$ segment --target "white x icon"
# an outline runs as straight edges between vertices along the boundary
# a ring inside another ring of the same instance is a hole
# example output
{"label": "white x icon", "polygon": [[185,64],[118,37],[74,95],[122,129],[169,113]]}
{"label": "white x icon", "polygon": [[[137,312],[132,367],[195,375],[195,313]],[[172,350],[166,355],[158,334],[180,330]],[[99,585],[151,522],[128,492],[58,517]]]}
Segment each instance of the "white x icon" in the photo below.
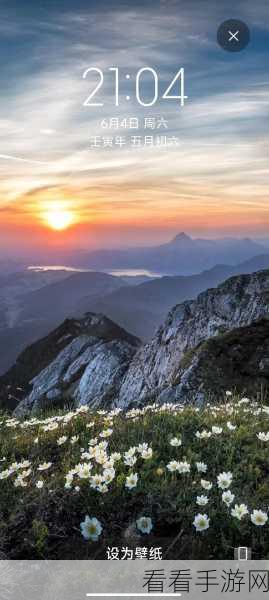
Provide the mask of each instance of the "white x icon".
{"label": "white x icon", "polygon": [[239,30],[238,30],[234,33],[230,31],[227,33],[229,33],[231,37],[230,36],[229,41],[230,43],[233,39],[234,40],[238,42],[239,42],[239,40],[237,36],[238,36],[239,32]]}

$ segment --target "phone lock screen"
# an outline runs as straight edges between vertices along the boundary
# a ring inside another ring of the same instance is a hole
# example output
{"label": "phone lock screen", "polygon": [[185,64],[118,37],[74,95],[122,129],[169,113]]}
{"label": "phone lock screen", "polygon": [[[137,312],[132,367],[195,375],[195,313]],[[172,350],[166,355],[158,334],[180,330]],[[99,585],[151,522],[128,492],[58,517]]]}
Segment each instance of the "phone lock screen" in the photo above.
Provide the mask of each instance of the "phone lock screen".
{"label": "phone lock screen", "polygon": [[269,9],[268,0],[52,0],[0,0],[0,554],[0,598],[51,599],[97,597],[202,597],[260,597],[269,590],[269,319]]}

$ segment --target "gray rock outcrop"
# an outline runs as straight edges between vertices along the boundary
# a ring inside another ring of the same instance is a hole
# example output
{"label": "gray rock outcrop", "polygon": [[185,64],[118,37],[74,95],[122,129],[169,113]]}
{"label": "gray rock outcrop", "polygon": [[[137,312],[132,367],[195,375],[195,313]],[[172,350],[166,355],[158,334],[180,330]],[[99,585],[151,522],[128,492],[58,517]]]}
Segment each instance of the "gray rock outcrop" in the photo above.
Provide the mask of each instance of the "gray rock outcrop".
{"label": "gray rock outcrop", "polygon": [[74,331],[74,321],[69,321],[73,328],[71,339],[68,333],[60,337],[58,341],[67,345],[30,381],[31,391],[19,404],[15,411],[16,416],[20,416],[69,402],[79,405],[87,404],[94,407],[110,405],[112,401],[118,394],[123,377],[140,342],[102,315],[87,314],[83,319],[76,321],[77,336]]}
{"label": "gray rock outcrop", "polygon": [[161,401],[185,401],[185,396],[183,390],[186,389],[187,381],[198,359],[193,353],[191,363],[187,360],[188,356],[201,342],[237,328],[244,327],[269,315],[269,271],[263,271],[250,275],[242,275],[231,278],[216,288],[207,290],[199,295],[196,300],[185,302],[174,307],[150,343],[138,350],[122,383],[118,401],[118,405],[124,408],[130,405],[141,404],[154,400]]}

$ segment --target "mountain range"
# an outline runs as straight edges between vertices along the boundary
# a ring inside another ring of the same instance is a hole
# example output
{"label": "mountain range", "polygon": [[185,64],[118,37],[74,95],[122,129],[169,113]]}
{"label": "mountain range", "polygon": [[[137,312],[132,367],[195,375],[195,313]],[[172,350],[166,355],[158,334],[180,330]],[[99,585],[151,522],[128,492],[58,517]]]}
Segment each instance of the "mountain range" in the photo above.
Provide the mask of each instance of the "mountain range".
{"label": "mountain range", "polygon": [[71,261],[75,266],[91,268],[97,270],[110,271],[116,269],[146,269],[153,272],[170,275],[188,275],[197,273],[203,270],[212,268],[217,263],[223,263],[229,265],[233,265],[257,255],[266,252],[265,246],[248,238],[238,239],[233,238],[211,239],[192,238],[183,232],[176,235],[173,239],[166,243],[158,246],[123,249],[100,250],[92,252],[81,252],[75,255]]}
{"label": "mountain range", "polygon": [[257,256],[235,266],[217,265],[196,275],[184,276],[166,276],[154,279],[149,278],[141,284],[138,277],[117,277],[106,273],[90,272],[71,273],[67,271],[26,271],[0,277],[0,347],[5,348],[5,352],[0,355],[0,373],[3,373],[12,366],[20,352],[28,345],[46,335],[68,317],[80,318],[88,311],[104,314],[144,342],[150,339],[165,318],[168,311],[177,303],[194,298],[201,292],[217,285],[233,275],[252,272],[269,268],[269,254]]}
{"label": "mountain range", "polygon": [[88,405],[95,408],[112,407],[129,408],[155,402],[192,402],[200,404],[209,398],[219,401],[223,399],[227,388],[243,393],[256,395],[269,384],[269,269],[248,275],[238,275],[230,278],[220,285],[198,295],[197,299],[186,301],[175,306],[168,314],[164,322],[148,344],[144,344],[101,314],[88,313],[81,319],[67,320],[48,336],[32,345],[23,352],[8,373],[0,379],[0,404],[14,408],[17,415],[33,414],[42,409],[61,404]]}

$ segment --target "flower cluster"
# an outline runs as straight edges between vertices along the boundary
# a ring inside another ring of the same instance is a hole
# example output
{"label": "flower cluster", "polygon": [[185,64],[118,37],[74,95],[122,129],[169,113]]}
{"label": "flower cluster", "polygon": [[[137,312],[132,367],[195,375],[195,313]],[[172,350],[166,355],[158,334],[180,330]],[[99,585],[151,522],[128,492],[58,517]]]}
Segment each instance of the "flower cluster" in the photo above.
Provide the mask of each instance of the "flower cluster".
{"label": "flower cluster", "polygon": [[[3,445],[3,455],[0,461],[0,486],[10,486],[16,494],[26,494],[30,492],[36,496],[36,502],[45,502],[49,494],[60,492],[71,500],[91,494],[102,504],[119,489],[122,495],[122,502],[134,506],[136,494],[145,498],[145,512],[147,499],[152,491],[156,496],[161,489],[176,496],[176,510],[181,511],[183,505],[189,523],[199,535],[215,526],[216,512],[239,527],[241,522],[260,529],[268,524],[268,509],[261,495],[255,502],[251,490],[245,498],[237,462],[230,457],[231,448],[236,448],[246,428],[255,450],[262,457],[261,464],[267,463],[265,457],[269,436],[267,429],[269,407],[251,402],[246,397],[235,403],[227,393],[225,405],[209,405],[203,408],[166,404],[133,409],[124,414],[119,408],[111,411],[99,410],[93,413],[87,406],[42,419],[35,417],[24,421],[14,418],[3,416],[0,423]],[[89,516],[87,506],[83,513],[80,528],[84,540],[97,541],[107,528],[101,516]],[[156,521],[139,510],[133,517],[137,531],[144,535],[150,534],[156,525]],[[167,429],[162,427],[163,417],[167,417]],[[182,507],[178,499],[181,492]],[[227,453],[221,451],[224,446]]]}

